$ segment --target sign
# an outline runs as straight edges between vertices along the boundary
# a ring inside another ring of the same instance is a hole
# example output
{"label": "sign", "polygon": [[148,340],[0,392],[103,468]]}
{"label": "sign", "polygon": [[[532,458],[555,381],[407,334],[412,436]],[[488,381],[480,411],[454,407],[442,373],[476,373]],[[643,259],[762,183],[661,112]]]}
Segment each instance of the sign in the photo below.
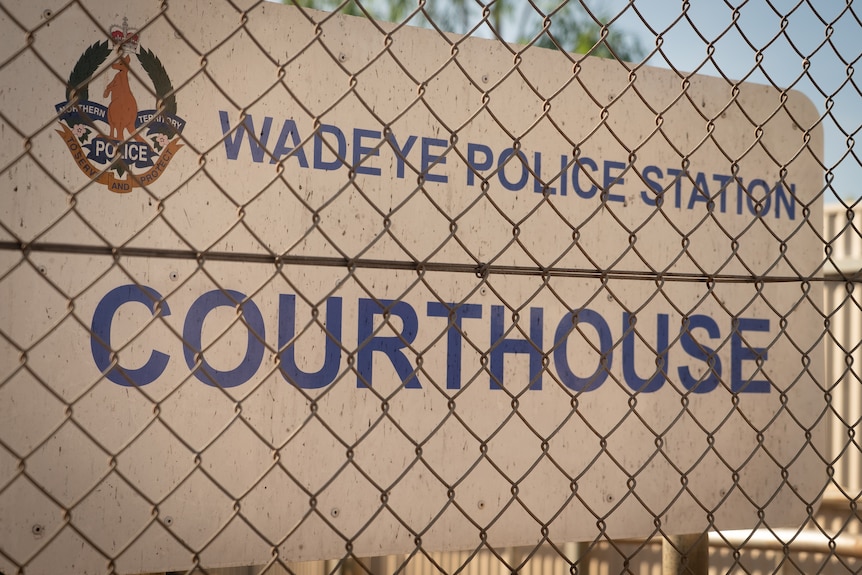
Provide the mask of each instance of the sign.
{"label": "sign", "polygon": [[[4,371],[0,388],[0,571],[101,573],[109,560],[122,573],[186,569],[195,555],[205,567],[316,559],[439,550],[645,536],[801,522],[821,487],[821,295],[818,274],[822,137],[815,108],[798,93],[605,61],[404,27],[387,36],[369,21],[263,3],[241,13],[231,4],[198,0],[161,9],[152,3],[99,1],[62,10],[35,33],[32,51],[4,35],[5,81],[0,242]],[[38,23],[40,8],[26,4],[12,9],[18,22]]]}

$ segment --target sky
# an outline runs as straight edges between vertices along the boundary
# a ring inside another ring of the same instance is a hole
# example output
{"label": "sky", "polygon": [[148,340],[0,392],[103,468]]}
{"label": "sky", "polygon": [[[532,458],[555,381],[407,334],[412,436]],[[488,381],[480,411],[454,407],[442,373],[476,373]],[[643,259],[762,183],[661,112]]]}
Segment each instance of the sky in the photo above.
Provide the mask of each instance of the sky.
{"label": "sky", "polygon": [[[638,36],[648,52],[656,45],[656,34],[662,37],[661,53],[647,60],[650,65],[715,75],[721,70],[726,77],[798,89],[814,103],[824,120],[825,161],[834,176],[825,201],[854,200],[862,196],[862,145],[853,147],[862,123],[862,68],[859,61],[862,48],[862,4],[852,9],[842,0],[728,0],[692,0],[688,2],[675,2],[667,0],[637,0],[633,2],[639,14],[624,0],[606,0],[602,2],[586,2],[610,15],[619,14],[619,18],[611,24]],[[715,44],[712,61],[707,61],[710,42]],[[738,20],[734,27],[734,6],[738,7]],[[682,5],[688,5],[681,20]],[[762,52],[762,60],[758,64],[758,51]],[[854,67],[860,67],[860,72],[853,74]]]}

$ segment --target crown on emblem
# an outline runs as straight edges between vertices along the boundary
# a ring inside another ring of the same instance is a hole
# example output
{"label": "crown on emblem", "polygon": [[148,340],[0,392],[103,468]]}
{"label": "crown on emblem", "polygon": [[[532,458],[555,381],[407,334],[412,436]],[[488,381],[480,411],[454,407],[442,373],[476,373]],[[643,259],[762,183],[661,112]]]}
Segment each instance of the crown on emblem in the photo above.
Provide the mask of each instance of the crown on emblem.
{"label": "crown on emblem", "polygon": [[115,46],[118,46],[121,53],[126,54],[137,53],[139,46],[139,38],[137,28],[129,28],[127,18],[124,16],[122,26],[116,25],[111,26],[110,30],[110,34]]}

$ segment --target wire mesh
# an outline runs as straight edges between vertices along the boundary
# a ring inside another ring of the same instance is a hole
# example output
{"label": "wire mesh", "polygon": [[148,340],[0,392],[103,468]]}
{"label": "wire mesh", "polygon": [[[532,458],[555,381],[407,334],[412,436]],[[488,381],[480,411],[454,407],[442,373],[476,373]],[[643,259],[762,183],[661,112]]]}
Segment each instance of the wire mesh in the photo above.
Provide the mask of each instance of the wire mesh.
{"label": "wire mesh", "polygon": [[[670,10],[639,0],[601,5],[589,2],[355,2],[282,5],[254,1],[115,2],[81,0],[20,3],[0,0],[0,295],[0,573],[654,573],[660,570],[659,544],[673,535],[696,534],[711,545],[711,571],[757,573],[859,573],[862,548],[858,500],[862,486],[859,277],[862,249],[852,185],[861,165],[855,153],[858,45],[841,40],[862,28],[853,2],[827,8],[810,1],[721,3],[721,19],[705,20],[688,1]],[[704,48],[689,67],[671,47],[681,38]],[[753,63],[734,68],[741,48]]]}

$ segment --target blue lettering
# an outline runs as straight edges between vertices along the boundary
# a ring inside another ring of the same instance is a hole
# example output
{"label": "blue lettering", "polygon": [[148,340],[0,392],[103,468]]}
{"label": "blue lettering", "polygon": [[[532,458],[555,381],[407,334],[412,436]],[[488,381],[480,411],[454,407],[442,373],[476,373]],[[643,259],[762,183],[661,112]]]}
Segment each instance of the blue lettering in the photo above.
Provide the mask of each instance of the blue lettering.
{"label": "blue lettering", "polygon": [[[330,171],[339,169],[344,163],[346,155],[346,140],[342,131],[337,127],[333,125],[321,124],[314,136],[313,154],[314,158],[314,168],[322,170]],[[323,134],[330,134],[334,136],[337,144],[336,148],[333,150],[328,142],[324,142]],[[336,157],[332,160],[327,161],[323,160],[323,153],[324,143]]]}
{"label": "blue lettering", "polygon": [[[543,351],[543,308],[530,307],[529,326],[513,317],[513,325],[506,325],[506,306],[491,305],[490,346],[487,352],[491,390],[506,388],[506,361],[529,361],[529,381],[509,383],[508,390],[541,390],[548,357],[552,354],[557,377],[565,387],[577,393],[596,390],[608,379],[613,366],[615,342],[605,317],[590,309],[580,309],[565,313],[557,325],[551,351]],[[267,347],[263,317],[256,304],[239,291],[215,289],[200,296],[189,308],[182,329],[184,361],[197,379],[210,386],[224,388],[237,387],[251,380],[259,370]],[[318,319],[317,312],[305,327],[297,325],[296,295],[278,295],[278,366],[283,378],[298,388],[308,390],[325,388],[337,380],[342,368],[343,298],[332,296],[326,300],[325,322]],[[422,389],[417,370],[410,358],[420,327],[415,309],[405,301],[359,298],[357,314],[358,345],[355,351],[357,387],[372,387],[375,364],[383,354],[406,389]],[[95,308],[90,328],[90,345],[94,363],[109,381],[127,387],[149,385],[164,374],[171,356],[153,349],[142,367],[131,368],[121,364],[122,360],[111,348],[111,333],[114,322],[126,315],[121,309],[127,304],[143,304],[155,318],[172,315],[170,309],[158,291],[136,285],[123,285],[108,292]],[[657,313],[655,344],[638,335],[636,314],[624,311],[621,316],[623,333],[617,342],[622,352],[621,380],[635,393],[655,393],[670,380],[670,314]],[[717,351],[701,342],[723,338],[718,323],[711,316],[695,314],[684,318],[678,341],[687,360],[675,370],[682,388],[693,394],[706,394],[720,387],[722,380],[722,361]],[[727,379],[731,393],[768,393],[772,391],[763,366],[768,357],[768,347],[754,347],[746,336],[750,333],[769,333],[770,319],[734,318],[729,339],[730,374]],[[204,347],[202,334],[207,317],[219,307],[228,307],[242,313],[237,327],[246,326],[247,338],[242,357],[235,368],[223,372],[212,367],[204,357],[210,346]],[[463,349],[465,344],[464,320],[483,318],[482,304],[431,301],[427,303],[427,317],[446,318],[446,390],[462,390]],[[315,370],[306,371],[297,365],[296,340],[309,332],[308,327],[319,326],[324,341],[313,346],[322,356],[322,365]],[[643,353],[655,360],[655,370],[640,357]],[[579,358],[574,346],[586,346],[587,353]],[[437,329],[434,337],[430,345],[435,346],[443,337]],[[574,332],[580,336],[572,348],[567,347]],[[590,350],[596,351],[598,361],[588,362],[584,357],[594,356]]]}
{"label": "blue lettering", "polygon": [[407,156],[417,140],[417,136],[409,136],[403,147],[400,147],[394,135],[391,133],[386,137],[395,152],[396,160],[396,174],[398,178],[405,178],[405,165]]}
{"label": "blue lettering", "polygon": [[668,176],[674,177],[674,206],[677,208],[681,208],[681,184],[682,178],[680,177],[686,173],[682,170],[670,168],[667,171]]}
{"label": "blue lettering", "polygon": [[431,174],[429,171],[432,167],[446,164],[446,157],[432,154],[430,150],[432,146],[448,148],[448,144],[447,140],[422,137],[422,174],[426,182],[433,182],[444,183],[448,182],[448,176],[439,174]]}
{"label": "blue lettering", "polygon": [[[576,392],[586,392],[595,390],[602,385],[609,375],[613,361],[613,342],[609,326],[602,316],[590,309],[579,309],[563,316],[559,323],[555,333],[554,358],[558,376],[565,386]],[[569,336],[582,323],[590,325],[596,330],[599,337],[599,349],[601,356],[599,364],[594,372],[589,376],[583,378],[575,375],[568,363],[567,346]]]}
{"label": "blue lettering", "polygon": [[668,367],[669,332],[669,316],[665,314],[658,314],[657,321],[656,369],[648,380],[639,377],[635,369],[635,332],[636,316],[624,311],[623,316],[623,328],[624,332],[622,348],[623,358],[623,376],[628,386],[638,392],[649,393],[658,391],[666,381],[666,371]]}
{"label": "blue lettering", "polygon": [[[615,201],[622,202],[626,200],[623,195],[610,193],[611,188],[615,185],[622,185],[626,182],[622,176],[625,172],[627,164],[619,162],[609,160],[604,162],[603,171],[603,191],[602,198],[606,201]],[[623,170],[621,174],[614,175],[610,174],[612,170]]]}
{"label": "blue lettering", "polygon": [[91,352],[97,368],[112,382],[121,386],[134,387],[143,386],[153,382],[164,372],[169,360],[169,355],[153,350],[145,365],[136,369],[127,368],[117,364],[112,367],[111,332],[113,320],[120,307],[127,303],[139,303],[145,305],[153,315],[169,316],[171,312],[167,302],[163,302],[161,294],[151,288],[134,285],[125,285],[113,289],[101,299],[95,310],[91,325]]}
{"label": "blue lettering", "polygon": [[[190,307],[183,329],[184,353],[186,363],[197,379],[208,385],[225,388],[236,387],[246,382],[253,377],[261,363],[264,353],[265,328],[260,310],[253,301],[247,299],[245,295],[233,290],[213,290],[202,295]],[[202,333],[204,321],[207,315],[218,307],[240,308],[244,322],[248,328],[246,353],[239,365],[231,370],[223,371],[212,368],[203,356]],[[198,360],[198,353],[200,365],[196,367]]]}
{"label": "blue lettering", "polygon": [[560,160],[560,170],[558,175],[560,182],[559,184],[560,188],[560,196],[567,196],[567,188],[568,180],[567,176],[568,166],[568,159],[567,155],[561,155]]}
{"label": "blue lettering", "polygon": [[581,157],[576,160],[574,168],[572,171],[572,180],[573,188],[579,197],[586,199],[590,199],[595,195],[598,189],[593,176],[587,175],[588,182],[591,182],[591,187],[587,190],[582,189],[580,185],[579,173],[582,171],[582,166],[588,166],[595,173],[598,169],[598,164],[588,157]]}
{"label": "blue lettering", "polygon": [[231,138],[230,133],[231,127],[227,111],[219,111],[220,120],[224,138],[224,143],[228,160],[237,160],[244,135],[247,130],[249,144],[253,161],[257,163],[263,162],[265,154],[265,149],[269,136],[273,119],[269,117],[264,118],[263,126],[259,138],[254,127],[253,119],[250,114],[245,116],[242,123],[238,125]]}
{"label": "blue lettering", "polygon": [[685,320],[680,340],[683,350],[692,357],[707,363],[708,369],[706,376],[698,378],[693,376],[689,367],[685,366],[678,368],[679,377],[684,387],[694,393],[702,394],[713,391],[719,384],[722,371],[721,359],[714,349],[705,346],[698,342],[692,334],[693,329],[705,329],[710,339],[720,339],[720,330],[714,319],[705,315],[694,315]]}
{"label": "blue lettering", "polygon": [[491,376],[490,385],[491,389],[501,389],[504,385],[504,366],[506,354],[529,354],[530,390],[540,390],[542,386],[542,372],[543,312],[542,308],[530,308],[530,331],[529,340],[505,338],[504,321],[505,307],[494,305],[491,310],[491,335],[490,366]]}
{"label": "blue lettering", "polygon": [[776,187],[775,194],[776,199],[775,214],[776,219],[781,217],[781,206],[784,205],[790,220],[795,220],[796,200],[794,183],[789,185],[790,189],[789,195],[783,184],[779,182]]}
{"label": "blue lettering", "polygon": [[333,382],[340,369],[340,346],[342,330],[342,299],[338,297],[331,297],[327,299],[325,347],[323,365],[317,372],[305,372],[299,369],[296,363],[294,341],[296,328],[295,323],[295,316],[296,296],[281,294],[279,298],[279,330],[278,343],[280,362],[280,370],[284,378],[298,387],[304,389],[318,389],[326,386]]}
{"label": "blue lettering", "polygon": [[[372,387],[373,373],[373,352],[381,352],[388,357],[406,388],[420,389],[421,385],[409,360],[401,350],[413,343],[418,332],[418,320],[416,312],[408,303],[401,301],[360,298],[358,310],[358,347],[356,363],[357,367],[357,387]],[[382,314],[387,325],[390,314],[398,316],[403,323],[401,333],[390,337],[376,336],[374,328],[374,316]]]}
{"label": "blue lettering", "polygon": [[447,389],[461,389],[462,346],[462,318],[482,318],[482,306],[478,304],[458,304],[454,303],[444,304],[436,301],[427,303],[427,315],[433,317],[449,317],[449,323],[447,331],[447,368],[446,385]]}
{"label": "blue lettering", "polygon": [[654,193],[654,198],[645,190],[641,192],[642,200],[648,205],[652,206],[661,205],[664,192],[663,186],[658,181],[651,179],[651,175],[659,178],[663,178],[663,173],[661,169],[653,165],[647,165],[642,172],[642,176],[648,186]]}
{"label": "blue lettering", "polygon": [[353,164],[355,173],[360,174],[377,176],[381,175],[381,169],[369,166],[361,165],[362,161],[371,156],[379,156],[379,148],[375,147],[367,147],[362,144],[362,138],[368,138],[378,140],[382,136],[379,131],[360,129],[355,129],[353,137]]}
{"label": "blue lettering", "polygon": [[[771,205],[771,194],[769,185],[763,179],[754,179],[749,183],[747,191],[747,204],[749,211],[753,214],[761,217],[768,212]],[[755,187],[760,187],[763,191],[763,199],[755,199]]]}
{"label": "blue lettering", "polygon": [[696,202],[701,202],[708,203],[710,199],[710,195],[707,182],[706,175],[702,172],[698,172],[695,179],[694,188],[693,186],[687,209],[693,209]]}
{"label": "blue lettering", "polygon": [[[273,164],[290,154],[297,159],[301,167],[305,168],[309,167],[305,152],[303,148],[296,148],[301,142],[295,120],[289,119],[284,122],[280,135],[273,151],[273,156],[269,162]],[[288,146],[288,138],[290,138],[292,146]]]}
{"label": "blue lettering", "polygon": [[[744,379],[742,372],[742,361],[756,361],[760,363],[768,359],[768,352],[765,348],[751,347],[743,339],[743,332],[747,331],[768,332],[770,327],[770,322],[766,319],[742,318],[734,318],[731,339],[731,392],[736,393],[770,393],[770,382],[765,380]],[[755,373],[760,371],[760,364]]]}
{"label": "blue lettering", "polygon": [[546,189],[548,195],[556,195],[556,189],[544,183],[541,179],[541,152],[534,152],[534,193],[545,193]]}
{"label": "blue lettering", "polygon": [[[500,154],[498,162],[498,176],[503,187],[510,191],[518,191],[524,188],[527,182],[529,175],[526,158],[522,152],[516,151],[512,148],[508,148]],[[521,175],[519,180],[513,184],[506,175],[506,165],[511,163],[517,166],[520,162],[521,169]],[[512,156],[516,156],[521,162],[509,161]]]}
{"label": "blue lettering", "polygon": [[728,184],[733,181],[733,177],[731,176],[717,174],[713,174],[713,180],[719,182],[720,186],[720,209],[721,213],[726,213],[726,192]]}
{"label": "blue lettering", "polygon": [[[493,153],[490,147],[480,144],[468,143],[467,150],[467,185],[473,187],[476,175],[481,171],[490,169],[493,164]],[[477,162],[476,157],[477,152],[484,154],[484,160],[480,163]]]}

